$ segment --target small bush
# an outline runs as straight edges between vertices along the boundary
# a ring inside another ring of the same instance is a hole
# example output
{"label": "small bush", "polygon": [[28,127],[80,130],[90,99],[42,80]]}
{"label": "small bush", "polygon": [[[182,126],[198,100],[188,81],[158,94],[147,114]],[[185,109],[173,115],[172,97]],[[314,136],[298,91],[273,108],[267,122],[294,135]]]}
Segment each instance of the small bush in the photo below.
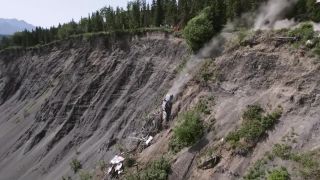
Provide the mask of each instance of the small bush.
{"label": "small bush", "polygon": [[302,176],[306,179],[320,179],[320,159],[319,161],[320,152],[318,151],[314,151],[312,152],[294,155],[292,158],[295,161],[300,164],[300,169],[299,169]]}
{"label": "small bush", "polygon": [[203,10],[200,14],[189,21],[187,25],[184,29],[183,31],[183,35],[189,45],[193,51],[197,51],[206,43],[211,39],[216,32],[215,33],[214,27],[210,21],[209,15],[211,8],[209,7]]}
{"label": "small bush", "polygon": [[80,170],[82,167],[81,162],[79,160],[75,159],[73,159],[70,164],[71,168],[74,172],[75,173],[79,172],[77,171]]}
{"label": "small bush", "polygon": [[262,159],[255,162],[255,163],[253,167],[249,169],[249,171],[245,177],[244,175],[244,179],[246,180],[250,180],[263,179],[264,176],[265,178],[266,173],[266,169],[265,164],[266,166],[266,161]]}
{"label": "small bush", "polygon": [[149,164],[146,169],[143,170],[135,174],[127,176],[125,179],[128,180],[167,180],[171,169],[170,163],[164,158],[162,158],[160,159],[155,161]]}
{"label": "small bush", "polygon": [[187,147],[192,145],[198,140],[201,138],[204,132],[204,127],[200,119],[200,115],[197,111],[193,110],[194,111],[189,111],[182,115],[181,122],[178,126],[174,128],[174,134],[172,139],[170,142],[170,149],[176,152],[180,151],[182,148]]}
{"label": "small bush", "polygon": [[210,114],[211,112],[208,106],[208,101],[203,99],[202,98],[196,106],[195,109],[198,113],[199,112],[205,114]]}
{"label": "small bush", "polygon": [[290,176],[286,168],[282,167],[283,168],[273,170],[270,172],[267,178],[269,180],[289,180],[290,178]]}
{"label": "small bush", "polygon": [[280,109],[270,114],[268,114],[264,116],[263,114],[263,110],[260,106],[254,105],[249,107],[244,113],[242,117],[243,119],[240,129],[230,133],[226,138],[226,141],[230,143],[231,146],[238,154],[245,155],[251,150],[266,133],[269,130],[276,124],[282,113]]}
{"label": "small bush", "polygon": [[72,180],[70,176],[65,177],[63,176],[62,175],[62,180]]}
{"label": "small bush", "polygon": [[80,179],[81,180],[92,180],[93,178],[92,174],[88,173],[90,172],[85,171],[81,171],[79,175]]}
{"label": "small bush", "polygon": [[124,166],[130,168],[134,166],[136,162],[136,160],[134,158],[130,157],[126,157],[126,159],[124,161]]}
{"label": "small bush", "polygon": [[197,81],[202,84],[207,85],[209,83],[214,83],[217,77],[217,69],[215,63],[213,59],[206,59],[204,63],[201,67],[198,74],[196,76],[196,81]]}
{"label": "small bush", "polygon": [[294,161],[299,164],[298,170],[299,168],[300,173],[304,178],[305,179],[320,179],[320,162],[319,158],[320,156],[320,152],[319,150],[306,153],[295,153],[293,152],[291,147],[286,145],[284,145],[276,144],[273,149],[273,154],[281,159]]}
{"label": "small bush", "polygon": [[287,160],[291,158],[292,154],[291,150],[292,150],[290,146],[278,144],[275,144],[272,151],[274,155],[281,158],[282,159]]}
{"label": "small bush", "polygon": [[307,40],[315,38],[314,37],[314,32],[313,25],[309,23],[305,23],[301,25],[301,26],[290,31],[289,32],[289,36],[295,36],[299,38],[303,42],[301,43],[305,43]]}

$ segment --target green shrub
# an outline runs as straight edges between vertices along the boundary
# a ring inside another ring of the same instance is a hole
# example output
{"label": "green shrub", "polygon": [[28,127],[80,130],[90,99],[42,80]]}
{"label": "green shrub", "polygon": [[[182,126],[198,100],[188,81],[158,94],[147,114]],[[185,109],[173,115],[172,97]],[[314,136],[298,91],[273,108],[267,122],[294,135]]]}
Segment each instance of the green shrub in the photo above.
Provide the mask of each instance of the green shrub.
{"label": "green shrub", "polygon": [[71,168],[74,172],[75,173],[79,172],[77,171],[82,168],[82,166],[79,160],[75,159],[73,159],[70,164]]}
{"label": "green shrub", "polygon": [[320,179],[320,159],[319,161],[320,152],[318,151],[313,151],[311,152],[305,153],[294,155],[293,155],[292,159],[298,163],[299,163],[300,167],[300,169],[299,169],[302,176],[306,179]]}
{"label": "green shrub", "polygon": [[130,157],[126,157],[124,161],[124,166],[127,167],[131,168],[132,167],[135,165],[136,161],[134,158]]}
{"label": "green shrub", "polygon": [[263,179],[264,176],[265,178],[266,173],[266,169],[265,164],[266,166],[266,161],[262,159],[255,162],[255,163],[253,167],[249,169],[249,171],[245,177],[244,175],[244,179],[246,180],[250,180]]}
{"label": "green shrub", "polygon": [[272,151],[274,155],[281,158],[282,159],[287,160],[291,158],[292,154],[291,150],[292,150],[290,146],[281,144],[275,144]]}
{"label": "green shrub", "polygon": [[176,127],[175,127],[173,131],[174,131],[173,137],[170,142],[169,145],[170,145],[170,149],[174,151],[175,152],[177,152],[183,148],[186,147],[193,145],[195,142],[201,138],[204,132],[204,128],[203,124],[200,119],[200,113],[194,110],[193,111],[189,111],[182,115],[182,118],[180,119],[181,123]]}
{"label": "green shrub", "polygon": [[205,114],[210,114],[211,112],[208,106],[208,101],[204,99],[201,99],[197,105],[196,104],[195,111]]}
{"label": "green shrub", "polygon": [[305,23],[301,25],[299,25],[301,26],[290,31],[289,32],[289,36],[296,36],[296,37],[300,38],[300,39],[304,44],[307,40],[315,38],[314,37],[314,32],[313,25],[309,23]]}
{"label": "green shrub", "polygon": [[130,175],[125,178],[127,180],[167,180],[171,169],[170,163],[164,158],[161,158],[161,159],[154,161],[147,166],[147,168],[135,174]]}
{"label": "green shrub", "polygon": [[242,114],[243,121],[239,129],[230,133],[226,138],[226,140],[237,153],[242,155],[246,155],[258,142],[266,133],[269,130],[276,124],[282,113],[280,109],[270,114],[263,115],[263,109],[259,106],[253,105],[248,107],[248,109]]}
{"label": "green shrub", "polygon": [[62,175],[62,180],[72,180],[70,176],[65,177],[63,176]]}
{"label": "green shrub", "polygon": [[283,168],[273,170],[270,172],[267,178],[269,180],[289,180],[290,178],[290,176],[286,168],[282,167]]}
{"label": "green shrub", "polygon": [[81,171],[79,175],[80,179],[81,180],[92,180],[93,178],[93,177],[89,172],[85,171]]}
{"label": "green shrub", "polygon": [[189,45],[193,51],[197,51],[214,36],[215,32],[214,27],[209,17],[211,7],[208,7],[201,11],[200,14],[189,21],[183,31],[183,35]]}
{"label": "green shrub", "polygon": [[201,67],[198,74],[197,74],[195,78],[199,83],[204,84],[212,83],[216,80],[217,74],[217,69],[215,65],[215,63],[213,59],[206,59],[204,63]]}
{"label": "green shrub", "polygon": [[276,144],[273,149],[273,154],[278,157],[284,160],[290,160],[295,162],[298,163],[300,174],[305,178],[303,179],[320,179],[320,158],[319,160],[320,155],[320,151],[318,150],[305,153],[295,153],[293,152],[291,147],[287,145],[284,145]]}

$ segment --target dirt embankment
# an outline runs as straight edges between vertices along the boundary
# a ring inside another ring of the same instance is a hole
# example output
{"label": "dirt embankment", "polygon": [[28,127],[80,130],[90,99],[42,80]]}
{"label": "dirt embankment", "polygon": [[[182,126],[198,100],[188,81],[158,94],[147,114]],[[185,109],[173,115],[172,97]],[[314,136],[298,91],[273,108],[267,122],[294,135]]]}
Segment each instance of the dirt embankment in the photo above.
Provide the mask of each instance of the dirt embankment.
{"label": "dirt embankment", "polygon": [[138,145],[128,137],[136,134],[140,135],[146,122],[144,120],[147,113],[152,110],[158,108],[176,73],[176,69],[188,53],[187,47],[182,40],[163,33],[150,33],[140,36],[128,36],[114,37],[106,36],[75,38],[66,41],[58,42],[38,49],[2,51],[0,55],[0,180],[25,179],[59,179],[63,176],[74,176],[69,164],[73,158],[79,159],[84,169],[93,169],[100,160],[109,161],[119,150],[118,145],[133,149]]}
{"label": "dirt embankment", "polygon": [[[175,104],[183,110],[192,107],[199,98],[214,96],[214,105],[209,107],[211,114],[207,117],[215,120],[214,129],[191,148],[186,148],[172,158],[172,173],[169,179],[239,179],[248,173],[249,169],[258,160],[266,157],[265,152],[271,152],[276,143],[290,145],[297,153],[309,152],[320,148],[319,129],[320,103],[319,98],[320,88],[319,59],[306,48],[294,48],[291,43],[280,43],[275,41],[274,37],[279,37],[277,33],[264,32],[256,34],[251,44],[233,47],[228,49],[219,57],[213,60],[215,65],[214,75],[216,80],[214,83],[210,82],[201,86],[195,80],[187,85],[181,98]],[[283,110],[282,115],[274,129],[267,131],[267,136],[263,137],[249,154],[245,156],[233,154],[225,139],[228,134],[241,126],[242,115],[249,105],[260,105],[268,114],[281,106]],[[201,170],[197,168],[200,157],[222,142],[225,144],[218,154],[222,154],[222,159],[213,169]],[[173,133],[168,131],[160,135],[158,142],[144,151],[141,155],[141,161],[148,161],[158,154],[165,154],[168,150],[167,142]],[[291,175],[291,179],[303,179],[299,173],[299,169],[291,167],[297,167],[297,162],[287,161],[283,162],[277,159],[267,165],[270,169],[285,166]],[[286,142],[289,136],[291,140]]]}
{"label": "dirt embankment", "polygon": [[[69,164],[73,158],[80,160],[84,169],[94,169],[100,160],[108,161],[123,149],[129,151],[138,149],[138,142],[131,137],[141,137],[153,132],[152,121],[158,118],[158,112],[162,99],[172,84],[183,63],[184,58],[189,54],[186,45],[182,40],[163,34],[150,34],[145,36],[135,37],[130,36],[119,39],[104,37],[71,40],[33,50],[13,52],[8,51],[0,53],[0,174],[2,179],[60,179],[63,175],[78,178],[72,171]],[[202,98],[210,97],[215,101],[208,106],[210,112],[203,121],[212,122],[211,131],[207,131],[202,139],[192,147],[184,149],[176,154],[168,153],[168,144],[173,132],[169,130],[164,130],[156,135],[152,145],[136,155],[140,167],[151,160],[169,154],[172,170],[169,179],[239,179],[247,173],[249,168],[277,143],[288,143],[295,151],[306,152],[312,149],[318,149],[320,145],[319,132],[319,118],[320,64],[317,57],[311,56],[307,49],[295,48],[289,43],[280,44],[274,41],[275,33],[257,33],[252,43],[227,49],[220,57],[210,60],[211,65],[201,70],[176,98],[173,109],[173,119],[171,123],[171,130],[175,125],[179,114],[191,108]],[[222,155],[221,161],[212,169],[200,170],[197,164],[202,155],[217,145],[225,142],[225,137],[232,131],[241,126],[241,117],[248,105],[258,104],[267,112],[271,112],[280,106],[283,110],[282,115],[274,129],[267,132],[267,136],[263,137],[249,154],[243,156],[232,154],[229,146],[225,144],[219,153]],[[280,163],[276,159],[275,166],[286,165],[292,179],[300,179],[291,167],[290,162]],[[284,142],[284,138],[294,131],[294,141]],[[210,81],[203,82],[203,77]]]}

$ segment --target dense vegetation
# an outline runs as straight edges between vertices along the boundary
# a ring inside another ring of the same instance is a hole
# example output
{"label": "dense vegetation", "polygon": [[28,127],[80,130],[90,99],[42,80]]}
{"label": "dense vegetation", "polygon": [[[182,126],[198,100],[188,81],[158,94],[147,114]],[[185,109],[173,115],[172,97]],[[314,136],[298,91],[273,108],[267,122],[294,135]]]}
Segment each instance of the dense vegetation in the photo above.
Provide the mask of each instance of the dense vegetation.
{"label": "dense vegetation", "polygon": [[[46,28],[38,27],[32,31],[25,31],[16,33],[12,36],[3,38],[0,42],[0,50],[12,46],[27,47],[44,44],[57,40],[61,40],[73,35],[88,33],[92,33],[104,31],[121,31],[131,29],[158,27],[162,26],[177,31],[183,29],[189,21],[189,26],[185,31],[185,36],[189,39],[193,49],[195,50],[199,49],[201,45],[222,28],[226,22],[240,16],[243,12],[253,11],[258,9],[260,4],[267,0],[227,0],[223,1],[219,0],[153,0],[150,4],[143,0],[135,0],[128,2],[126,9],[118,7],[105,7],[100,10],[93,13],[77,22],[73,21],[56,27]],[[288,17],[294,17],[299,20],[312,20],[318,22],[320,21],[320,8],[317,7],[316,0],[299,0],[297,4],[288,15]],[[201,12],[198,17],[199,12]]]}
{"label": "dense vegetation", "polygon": [[70,161],[70,166],[74,173],[77,173],[82,167],[81,162],[80,161],[76,159],[72,159],[71,163]]}
{"label": "dense vegetation", "polygon": [[124,179],[129,180],[164,180],[168,179],[169,174],[171,170],[171,167],[169,162],[164,158],[159,158],[161,159],[152,162],[144,169],[138,172],[133,175],[129,175]]}
{"label": "dense vegetation", "polygon": [[239,129],[229,134],[226,139],[229,144],[230,144],[232,149],[234,149],[237,154],[246,155],[259,141],[262,137],[266,135],[266,132],[272,128],[277,122],[281,115],[281,111],[280,109],[270,114],[263,115],[263,110],[260,106],[256,105],[251,105],[253,106],[249,106],[242,116],[243,121]]}
{"label": "dense vegetation", "polygon": [[201,121],[201,118],[199,112],[200,111],[192,110],[183,114],[181,118],[180,119],[180,124],[174,128],[174,133],[173,137],[170,142],[170,149],[174,152],[179,152],[182,148],[187,147],[192,145],[201,138],[204,132],[204,127]]}
{"label": "dense vegetation", "polygon": [[272,170],[269,174],[267,179],[270,180],[289,180],[290,178],[290,176],[286,168],[282,167],[282,168]]}
{"label": "dense vegetation", "polygon": [[273,149],[273,154],[277,157],[281,158],[282,160],[293,161],[297,163],[299,167],[297,167],[299,171],[301,176],[305,179],[319,179],[320,177],[320,163],[319,159],[320,151],[319,149],[304,153],[297,153],[293,151],[292,147],[284,144],[276,144]]}

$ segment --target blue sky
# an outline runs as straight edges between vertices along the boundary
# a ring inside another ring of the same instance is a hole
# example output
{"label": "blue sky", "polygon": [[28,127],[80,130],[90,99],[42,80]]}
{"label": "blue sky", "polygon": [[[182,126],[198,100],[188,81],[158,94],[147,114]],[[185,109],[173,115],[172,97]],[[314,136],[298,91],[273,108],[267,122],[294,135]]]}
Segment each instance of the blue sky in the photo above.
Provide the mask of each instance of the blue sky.
{"label": "blue sky", "polygon": [[120,6],[125,7],[128,1],[129,0],[0,0],[0,18],[14,18],[27,21],[27,22],[37,26],[49,27],[53,25],[57,25],[59,22],[62,23],[69,22],[71,19],[78,20],[82,17],[87,17],[88,13],[92,12],[101,8],[106,5],[116,6]]}

